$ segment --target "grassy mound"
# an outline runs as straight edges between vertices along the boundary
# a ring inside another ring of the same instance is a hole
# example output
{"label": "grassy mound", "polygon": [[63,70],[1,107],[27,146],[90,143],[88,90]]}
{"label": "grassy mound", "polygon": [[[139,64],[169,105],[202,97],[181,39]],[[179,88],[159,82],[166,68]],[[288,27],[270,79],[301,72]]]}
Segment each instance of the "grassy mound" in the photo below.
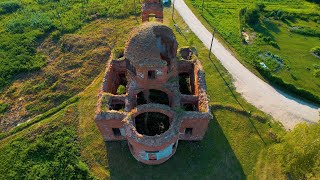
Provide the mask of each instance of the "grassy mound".
{"label": "grassy mound", "polygon": [[[41,45],[37,49],[37,53],[42,55],[47,60],[47,65],[37,72],[24,74],[17,77],[15,81],[4,89],[0,94],[0,102],[7,104],[6,109],[1,109],[1,121],[0,130],[7,131],[16,125],[59,105],[71,97],[84,90],[100,72],[104,71],[104,67],[111,53],[111,49],[118,44],[123,45],[127,37],[121,34],[127,34],[135,23],[134,21],[124,20],[111,20],[101,19],[93,22],[83,27],[73,34],[66,34],[60,37],[60,40],[54,40],[53,37],[45,39]],[[120,24],[116,27],[114,24]]]}

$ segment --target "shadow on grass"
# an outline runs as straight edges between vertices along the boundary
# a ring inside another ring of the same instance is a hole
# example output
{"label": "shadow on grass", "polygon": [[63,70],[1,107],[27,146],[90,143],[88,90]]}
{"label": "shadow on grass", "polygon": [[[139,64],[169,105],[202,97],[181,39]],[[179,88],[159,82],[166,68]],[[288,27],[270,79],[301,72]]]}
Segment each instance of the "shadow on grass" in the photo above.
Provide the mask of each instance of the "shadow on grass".
{"label": "shadow on grass", "polygon": [[247,179],[240,164],[222,130],[215,118],[209,123],[208,130],[203,140],[198,142],[180,141],[176,153],[168,161],[163,164],[155,166],[146,165],[136,161],[129,151],[126,141],[118,142],[107,142],[106,144],[108,157],[108,164],[110,171],[110,175],[111,179],[128,179],[126,178],[135,179],[192,179],[196,178],[213,179],[211,178],[220,179]]}
{"label": "shadow on grass", "polygon": [[274,22],[268,21],[263,21],[264,26],[265,24],[266,29],[273,32],[278,34],[280,31],[279,26],[278,28],[278,24],[277,26]]}
{"label": "shadow on grass", "polygon": [[[237,97],[233,91],[229,84],[224,77],[219,69],[216,65],[211,57],[211,49],[210,49],[208,58],[209,58],[210,61],[214,66],[216,70],[219,74],[220,76],[223,80],[225,84],[228,88],[232,96],[240,107],[245,111],[249,113],[250,115],[251,113],[251,112],[247,110],[246,109],[238,99]],[[253,119],[249,116],[247,116],[248,119],[251,124],[255,130],[260,139],[263,143],[265,146],[266,144],[266,143],[263,138],[261,134],[256,127],[253,122],[255,120]],[[212,44],[211,45],[212,47]]]}
{"label": "shadow on grass", "polygon": [[254,31],[259,33],[267,37],[270,37],[274,42],[275,38],[270,32],[269,29],[268,29],[261,24],[260,23],[251,28],[255,29],[254,30]]}
{"label": "shadow on grass", "polygon": [[182,36],[183,36],[186,41],[188,41],[187,37],[185,36],[178,25],[174,19],[172,19],[174,23],[175,30]]}

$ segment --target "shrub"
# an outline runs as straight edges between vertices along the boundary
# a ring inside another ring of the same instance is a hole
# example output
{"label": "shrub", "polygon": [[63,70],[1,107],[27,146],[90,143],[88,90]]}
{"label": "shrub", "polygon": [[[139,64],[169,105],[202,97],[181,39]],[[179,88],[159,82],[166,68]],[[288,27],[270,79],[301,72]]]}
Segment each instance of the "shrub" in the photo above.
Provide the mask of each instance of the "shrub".
{"label": "shrub", "polygon": [[[93,179],[87,166],[80,158],[80,146],[77,135],[77,130],[76,125],[78,121],[76,114],[70,114],[75,112],[71,109],[65,118],[71,119],[66,122],[62,122],[52,121],[46,124],[48,126],[42,126],[33,130],[26,136],[22,136],[15,138],[8,143],[2,146],[0,154],[1,161],[0,168],[0,179],[77,179]],[[72,120],[74,122],[68,122]]]}
{"label": "shrub", "polygon": [[246,23],[251,26],[252,26],[258,23],[259,21],[260,13],[258,9],[248,9],[245,14],[244,17],[245,23]]}
{"label": "shrub", "polygon": [[320,175],[320,170],[319,172],[320,164],[320,142],[319,138],[320,130],[320,125],[318,124],[309,125],[305,124],[300,124],[295,127],[293,131],[285,135],[283,141],[280,146],[281,147],[276,148],[280,156],[280,160],[284,168],[286,173],[287,173],[295,179],[309,179],[313,178],[317,179]]}
{"label": "shrub", "polygon": [[270,41],[269,44],[274,47],[278,49],[280,48],[278,44],[276,44],[278,43],[274,41]]}
{"label": "shrub", "polygon": [[6,112],[9,107],[9,105],[4,103],[0,103],[0,114],[2,114]]}
{"label": "shrub", "polygon": [[123,57],[124,55],[124,48],[122,47],[117,47],[119,48],[114,48],[112,51],[112,55],[113,59],[118,59]]}
{"label": "shrub", "polygon": [[308,36],[320,37],[320,31],[315,29],[313,29],[306,27],[293,27],[289,29],[289,31],[295,33]]}
{"label": "shrub", "polygon": [[318,4],[320,5],[320,1],[318,0],[306,0],[306,1]]}
{"label": "shrub", "polygon": [[311,53],[312,53],[320,57],[320,47],[315,47],[311,49]]}
{"label": "shrub", "polygon": [[262,68],[258,63],[256,66],[256,67],[263,76],[269,81],[273,84],[275,84],[297,95],[304,98],[316,103],[320,104],[320,97],[314,94],[307,90],[298,88],[292,84],[286,82],[282,79],[278,77],[273,75],[270,71],[270,70]]}
{"label": "shrub", "polygon": [[276,144],[273,144],[262,151],[261,151],[259,159],[260,159],[256,165],[255,169],[257,177],[262,177],[261,174],[268,179],[282,179],[295,180],[320,179],[320,141],[319,137],[320,131],[320,127],[319,123],[311,124],[302,123],[297,125],[292,131],[290,131],[283,135],[279,134],[275,134],[278,140]]}
{"label": "shrub", "polygon": [[104,111],[110,110],[109,109],[109,103],[108,105],[110,97],[107,95],[103,95],[101,102],[101,110]]}
{"label": "shrub", "polygon": [[318,78],[320,78],[320,69],[315,69],[313,73],[314,76]]}
{"label": "shrub", "polygon": [[120,85],[117,90],[117,94],[119,95],[127,93],[126,92],[126,87],[122,85]]}
{"label": "shrub", "polygon": [[7,2],[1,2],[0,5],[0,15],[5,14],[7,14],[12,13],[16,11],[20,8],[21,8],[21,5],[19,3],[15,2],[5,1]]}
{"label": "shrub", "polygon": [[46,14],[37,12],[37,13],[25,11],[22,15],[17,16],[17,17],[10,20],[6,25],[7,31],[9,31],[11,33],[20,33],[27,32],[31,30],[38,29],[45,32],[51,30],[54,26],[52,21],[50,17]]}
{"label": "shrub", "polygon": [[264,11],[266,7],[266,5],[262,3],[258,3],[254,6],[256,6],[256,10],[257,9],[260,11]]}

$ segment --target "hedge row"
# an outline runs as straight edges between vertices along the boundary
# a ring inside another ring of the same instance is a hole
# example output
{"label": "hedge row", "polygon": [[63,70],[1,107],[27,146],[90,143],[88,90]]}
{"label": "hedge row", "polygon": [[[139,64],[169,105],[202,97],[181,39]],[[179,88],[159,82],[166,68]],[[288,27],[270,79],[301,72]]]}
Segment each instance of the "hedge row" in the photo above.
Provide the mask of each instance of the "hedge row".
{"label": "hedge row", "polygon": [[303,35],[308,36],[320,37],[320,31],[318,30],[312,29],[305,27],[301,27],[303,28],[292,28],[288,29],[290,30],[290,32],[299,34]]}
{"label": "hedge row", "polygon": [[25,129],[36,123],[41,121],[42,120],[51,116],[61,110],[67,106],[76,102],[81,98],[79,96],[75,96],[64,102],[60,105],[54,108],[53,108],[46,112],[22,124],[16,127],[10,131],[6,132],[0,134],[0,140],[1,140],[9,136]]}
{"label": "hedge row", "polygon": [[278,85],[283,88],[299,96],[318,104],[320,104],[320,97],[304,89],[298,88],[292,84],[286,82],[282,79],[278,77],[273,75],[269,70],[265,69],[262,68],[258,66],[257,69],[259,70],[260,74],[264,76],[267,80],[274,84]]}

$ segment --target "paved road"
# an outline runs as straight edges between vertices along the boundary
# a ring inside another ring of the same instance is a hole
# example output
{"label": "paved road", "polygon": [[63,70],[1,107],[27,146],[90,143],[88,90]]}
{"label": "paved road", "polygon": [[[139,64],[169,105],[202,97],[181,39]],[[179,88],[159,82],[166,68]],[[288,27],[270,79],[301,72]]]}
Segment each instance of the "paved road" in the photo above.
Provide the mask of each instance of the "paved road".
{"label": "paved road", "polygon": [[[284,125],[286,129],[292,129],[297,124],[301,122],[318,122],[319,118],[319,108],[315,106],[294,98],[274,88],[263,81],[243,66],[216,38],[214,41],[212,52],[232,76],[236,90],[239,93],[250,103],[259,109],[270,115],[275,119],[279,121]],[[208,49],[210,47],[212,36],[210,32],[205,28],[188,7],[183,0],[175,0],[175,8],[179,13],[190,28],[198,37]]]}

